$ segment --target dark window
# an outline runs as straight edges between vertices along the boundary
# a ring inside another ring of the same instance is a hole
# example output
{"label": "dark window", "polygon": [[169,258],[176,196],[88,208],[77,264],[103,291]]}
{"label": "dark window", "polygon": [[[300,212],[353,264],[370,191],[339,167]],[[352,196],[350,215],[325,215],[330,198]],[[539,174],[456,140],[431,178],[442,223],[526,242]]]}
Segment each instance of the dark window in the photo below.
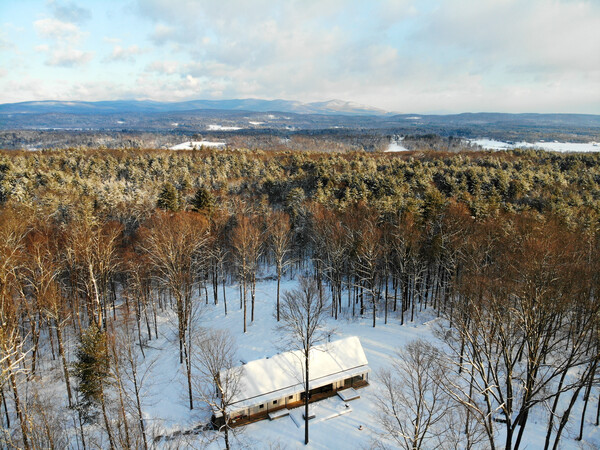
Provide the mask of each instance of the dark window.
{"label": "dark window", "polygon": [[288,399],[291,400],[293,399],[293,395],[290,395]]}
{"label": "dark window", "polygon": [[273,404],[277,404],[278,402],[279,401],[275,400],[274,399]]}
{"label": "dark window", "polygon": [[263,409],[264,408],[264,404],[260,404],[262,405],[259,405],[259,409]]}

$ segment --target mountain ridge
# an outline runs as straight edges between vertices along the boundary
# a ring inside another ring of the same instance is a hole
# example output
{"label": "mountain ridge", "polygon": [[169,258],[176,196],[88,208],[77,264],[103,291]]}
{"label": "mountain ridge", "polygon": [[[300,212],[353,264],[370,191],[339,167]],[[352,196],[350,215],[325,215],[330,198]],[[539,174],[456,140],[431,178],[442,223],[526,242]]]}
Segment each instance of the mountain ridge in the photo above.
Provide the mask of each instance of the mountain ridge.
{"label": "mountain ridge", "polygon": [[140,113],[156,113],[178,112],[198,110],[217,110],[263,112],[285,112],[301,114],[348,115],[364,115],[383,116],[397,114],[380,109],[341,100],[331,100],[320,102],[303,103],[298,101],[277,99],[273,100],[266,100],[251,98],[245,99],[213,100],[195,100],[179,102],[160,102],[149,100],[111,100],[91,102],[83,101],[69,101],[47,100],[0,104],[0,114],[36,114],[53,113],[76,114],[106,114],[139,112]]}

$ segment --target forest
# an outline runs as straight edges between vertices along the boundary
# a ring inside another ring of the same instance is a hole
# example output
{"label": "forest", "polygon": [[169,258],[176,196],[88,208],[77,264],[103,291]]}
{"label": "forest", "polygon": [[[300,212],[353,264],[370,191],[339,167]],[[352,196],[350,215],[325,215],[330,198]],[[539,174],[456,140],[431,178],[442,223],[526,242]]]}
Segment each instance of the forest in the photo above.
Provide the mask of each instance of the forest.
{"label": "forest", "polygon": [[[521,448],[535,408],[546,408],[543,448],[558,448],[569,427],[580,441],[589,428],[600,424],[600,300],[595,297],[600,279],[600,156],[596,154],[560,154],[534,150],[499,152],[443,152],[417,151],[394,153],[234,150],[88,150],[79,148],[36,152],[0,151],[0,448],[149,448],[155,442],[144,419],[143,376],[141,366],[145,350],[157,339],[161,316],[171,314],[179,363],[186,380],[185,400],[191,410],[209,401],[197,381],[206,366],[206,343],[194,320],[198,302],[228,311],[243,309],[242,332],[255,320],[256,287],[266,275],[278,283],[273,315],[280,321],[280,281],[302,274],[312,279],[331,322],[352,319],[378,328],[394,321],[406,327],[422,314],[437,316],[436,347],[419,341],[406,347],[388,371],[381,373],[380,420],[389,437],[379,444],[412,448]],[[46,382],[60,387],[59,400],[50,408]],[[420,388],[397,396],[399,386],[412,385],[418,375]]]}

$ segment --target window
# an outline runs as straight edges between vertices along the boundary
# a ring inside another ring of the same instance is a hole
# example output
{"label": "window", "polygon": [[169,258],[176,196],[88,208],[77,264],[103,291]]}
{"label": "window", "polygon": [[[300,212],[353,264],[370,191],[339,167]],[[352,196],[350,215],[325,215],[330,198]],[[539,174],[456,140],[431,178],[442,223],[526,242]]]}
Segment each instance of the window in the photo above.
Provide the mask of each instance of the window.
{"label": "window", "polygon": [[290,400],[292,400],[294,396],[292,395],[291,395],[287,398]]}
{"label": "window", "polygon": [[259,409],[263,409],[264,408],[264,404],[260,404],[262,405],[259,405]]}
{"label": "window", "polygon": [[274,405],[278,403],[278,400],[274,400],[273,403]]}

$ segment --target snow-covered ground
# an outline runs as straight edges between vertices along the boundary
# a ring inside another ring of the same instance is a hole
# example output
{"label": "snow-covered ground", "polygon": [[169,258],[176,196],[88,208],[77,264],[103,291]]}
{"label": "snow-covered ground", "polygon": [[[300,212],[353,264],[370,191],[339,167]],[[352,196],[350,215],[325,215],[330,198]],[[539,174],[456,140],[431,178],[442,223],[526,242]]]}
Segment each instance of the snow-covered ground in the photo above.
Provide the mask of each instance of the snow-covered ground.
{"label": "snow-covered ground", "polygon": [[403,146],[401,142],[405,138],[402,136],[399,137],[391,140],[389,146],[388,144],[388,148],[383,152],[398,152],[409,151],[408,149]]}
{"label": "snow-covered ground", "polygon": [[[415,339],[435,340],[432,330],[437,320],[428,310],[419,313],[415,322],[401,326],[398,317],[390,313],[387,325],[383,323],[383,317],[379,317],[376,328],[372,327],[370,313],[363,318],[352,318],[351,312],[344,311],[344,316],[337,320],[329,319],[329,324],[334,330],[331,340],[352,336],[359,336],[371,369],[370,385],[357,391],[361,398],[349,402],[352,410],[344,414],[337,414],[338,404],[323,404],[322,420],[311,420],[309,449],[349,449],[370,448],[375,441],[381,439],[382,430],[376,417],[375,394],[382,388],[377,375],[379,370],[389,365],[390,358],[396,349]],[[156,443],[158,448],[171,448],[174,444],[195,449],[205,445],[206,436],[191,431],[208,420],[209,413],[198,403],[193,411],[188,410],[184,371],[178,360],[175,316],[163,313],[159,330],[160,339],[149,341],[150,348],[146,350],[146,361],[155,361],[147,377],[146,386],[147,391],[144,409],[150,434],[177,437],[172,440],[161,440]],[[219,291],[219,305],[214,305],[211,298],[208,305],[202,305],[199,322],[201,326],[228,329],[236,338],[239,348],[238,359],[248,361],[273,355],[287,349],[280,347],[282,339],[275,328],[276,322],[274,317],[276,281],[268,280],[257,284],[255,320],[250,324],[250,304],[248,304],[248,332],[243,334],[243,316],[239,306],[239,291],[235,285],[227,287],[228,315],[224,315],[222,291]],[[264,420],[247,426],[234,439],[235,447],[256,448],[305,448],[303,426],[297,426],[293,414],[273,421]],[[600,430],[587,423],[583,442],[577,442],[573,439],[578,427],[582,401],[578,402],[571,416],[573,423],[561,440],[561,448],[597,448],[600,443]],[[533,410],[521,448],[535,449],[543,446],[547,413],[543,406]],[[296,281],[284,280],[281,290],[296,288]],[[596,409],[597,393],[593,389],[590,409]],[[211,449],[223,448],[223,439],[209,445]],[[588,422],[592,421],[592,412],[588,411]]]}
{"label": "snow-covered ground", "polygon": [[485,138],[471,139],[470,142],[479,145],[485,149],[494,150],[508,150],[518,148],[529,148],[540,149],[559,152],[600,152],[600,144],[593,142],[584,143],[562,142],[550,142],[540,141],[533,143],[523,142],[511,143]]}
{"label": "snow-covered ground", "polygon": [[240,128],[242,127],[230,126],[224,126],[216,124],[212,124],[208,126],[208,130],[213,131],[234,131],[242,129]]}
{"label": "snow-covered ground", "polygon": [[204,146],[205,147],[223,147],[226,145],[224,142],[204,141],[188,141],[177,145],[170,147],[170,150],[186,150],[199,149]]}
{"label": "snow-covered ground", "polygon": [[[378,390],[377,371],[388,365],[388,359],[399,346],[418,338],[432,340],[432,325],[436,318],[422,312],[417,322],[401,326],[392,312],[386,326],[381,317],[376,328],[372,327],[371,316],[352,319],[351,312],[336,321],[332,319],[328,322],[333,331],[331,340],[352,336],[359,336],[372,371],[370,375],[371,385],[358,390],[361,398],[350,402],[352,412],[321,421],[311,421],[309,448],[322,449],[349,448],[368,448],[381,432],[375,416],[374,394]],[[163,337],[157,341],[149,341],[152,348],[146,351],[148,361],[156,358],[149,381],[151,387],[144,412],[155,435],[170,435],[179,431],[189,430],[208,420],[209,413],[200,408],[190,412],[187,403],[184,368],[178,363],[175,317],[163,317],[159,331]],[[200,324],[207,327],[228,329],[236,338],[239,349],[238,359],[248,361],[274,355],[287,349],[280,347],[281,337],[275,329],[276,321],[273,315],[276,298],[276,281],[265,281],[257,284],[255,321],[250,324],[250,307],[248,303],[248,332],[243,334],[243,313],[239,308],[239,290],[235,287],[227,287],[228,315],[224,314],[221,291],[219,305],[213,305],[211,297],[209,304],[202,307]],[[283,448],[304,448],[304,427],[298,427],[289,415],[274,421],[262,421],[246,426],[238,438],[238,444],[256,448],[267,448],[271,445]],[[292,289],[298,284],[294,281],[287,280],[282,282],[281,290]],[[185,442],[193,446],[194,435],[188,435]],[[198,436],[197,446],[202,444],[202,437]]]}

